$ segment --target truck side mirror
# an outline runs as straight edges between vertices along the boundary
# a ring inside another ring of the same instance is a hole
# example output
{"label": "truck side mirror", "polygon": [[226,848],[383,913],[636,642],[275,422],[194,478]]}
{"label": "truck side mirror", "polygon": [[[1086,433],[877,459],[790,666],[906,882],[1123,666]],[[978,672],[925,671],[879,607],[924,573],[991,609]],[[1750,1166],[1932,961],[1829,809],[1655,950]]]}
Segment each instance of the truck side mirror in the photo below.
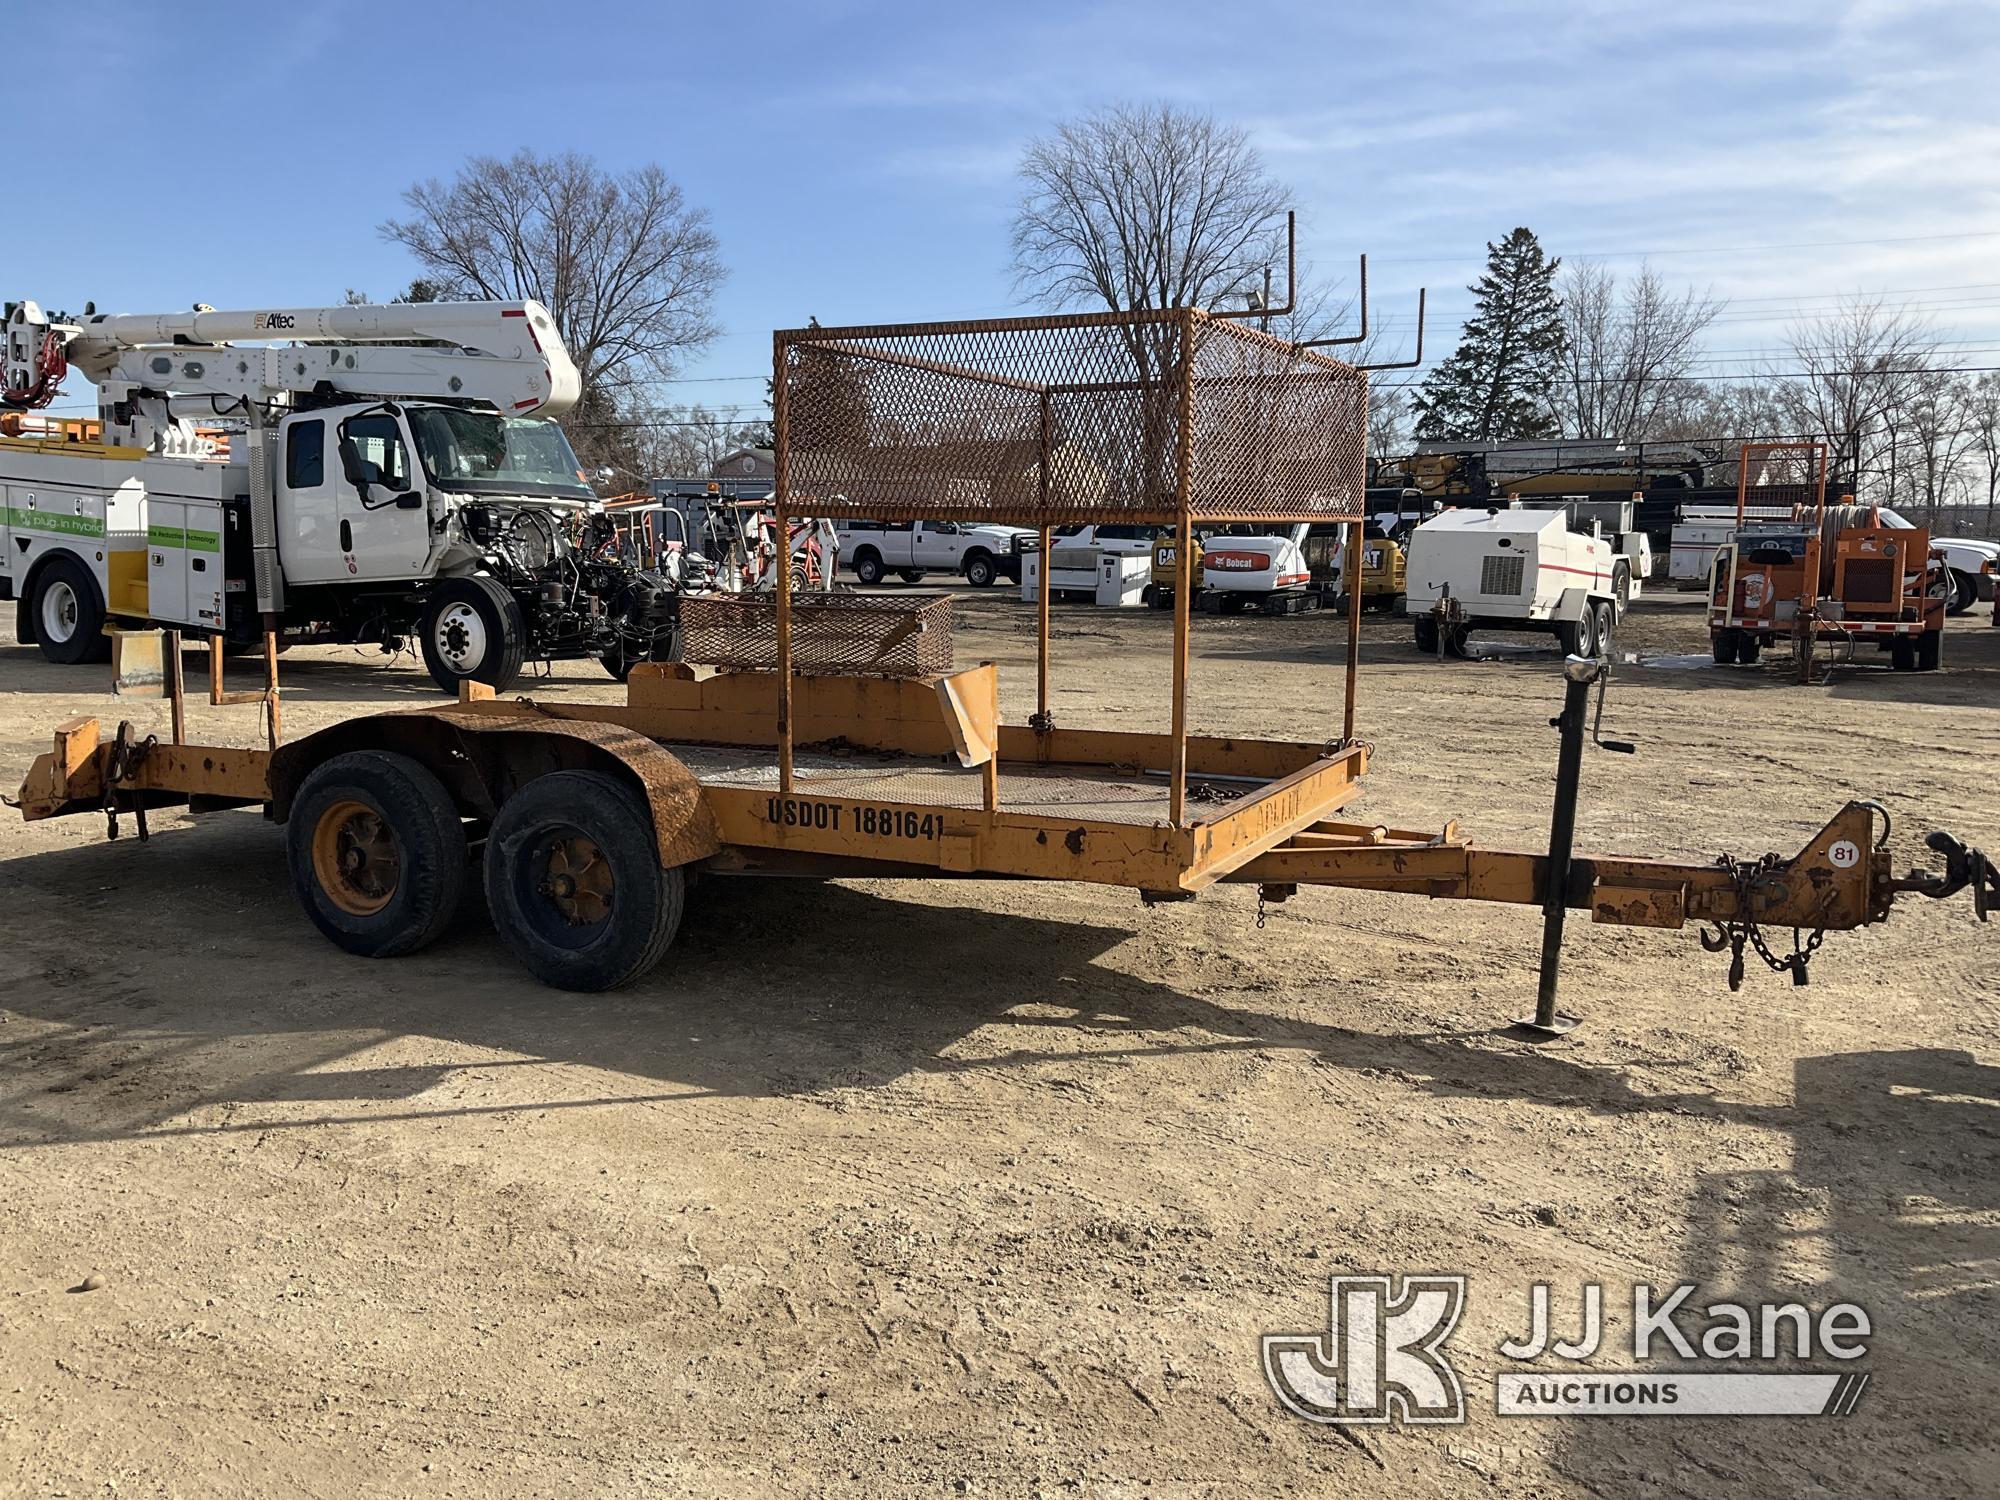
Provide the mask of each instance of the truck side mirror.
{"label": "truck side mirror", "polygon": [[374,464],[361,458],[357,447],[351,438],[343,435],[338,440],[338,451],[344,476],[356,489],[365,502],[371,484],[380,482],[380,471]]}
{"label": "truck side mirror", "polygon": [[412,491],[400,494],[396,501],[397,508],[405,510],[412,510],[421,509],[423,505],[423,497],[420,492]]}

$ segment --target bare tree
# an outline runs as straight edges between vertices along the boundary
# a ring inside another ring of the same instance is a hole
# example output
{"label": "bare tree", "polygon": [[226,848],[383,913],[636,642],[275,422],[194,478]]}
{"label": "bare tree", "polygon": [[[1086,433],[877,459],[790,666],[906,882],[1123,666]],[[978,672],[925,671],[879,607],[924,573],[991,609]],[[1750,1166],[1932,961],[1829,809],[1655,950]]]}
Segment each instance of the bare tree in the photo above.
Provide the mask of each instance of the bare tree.
{"label": "bare tree", "polygon": [[1019,168],[1024,188],[1011,235],[1017,287],[1032,299],[1057,308],[1100,304],[1115,311],[1216,305],[1257,285],[1276,256],[1286,198],[1241,129],[1223,125],[1209,115],[1160,104],[1114,106],[1059,125],[1051,135],[1030,141]]}
{"label": "bare tree", "polygon": [[1721,309],[1719,301],[1691,287],[1676,295],[1648,264],[1624,285],[1601,264],[1573,263],[1566,267],[1559,284],[1565,333],[1561,377],[1552,391],[1557,417],[1565,436],[1637,441],[1660,437],[1673,420],[1700,352],[1700,340]]}
{"label": "bare tree", "polygon": [[416,184],[403,195],[412,217],[383,223],[382,236],[409,249],[430,279],[460,295],[499,299],[533,298],[549,307],[581,375],[585,395],[617,399],[650,376],[669,375],[683,356],[712,340],[711,300],[725,275],[705,210],[689,206],[681,189],[655,164],[613,176],[579,153],[544,156],[524,150],[507,159],[472,157],[449,184],[434,179]]}
{"label": "bare tree", "polygon": [[1941,369],[1916,375],[1906,409],[1910,474],[1915,496],[1930,514],[1962,494],[1967,480],[1963,462],[1973,448],[1974,431],[1970,410],[1973,394],[1971,382],[1961,374]]}
{"label": "bare tree", "polygon": [[1996,535],[1996,501],[2000,499],[2000,372],[1981,373],[1971,388],[1966,407],[1966,424],[1970,430],[1973,455],[1977,458],[1983,483],[1987,536]]}
{"label": "bare tree", "polygon": [[1781,406],[1793,431],[1826,436],[1852,458],[1857,484],[1872,480],[1888,492],[1882,498],[1893,503],[1911,405],[1922,377],[1936,364],[1937,343],[1927,323],[1904,310],[1888,308],[1881,300],[1858,297],[1846,301],[1833,316],[1792,325],[1785,338],[1796,373],[1777,386]]}

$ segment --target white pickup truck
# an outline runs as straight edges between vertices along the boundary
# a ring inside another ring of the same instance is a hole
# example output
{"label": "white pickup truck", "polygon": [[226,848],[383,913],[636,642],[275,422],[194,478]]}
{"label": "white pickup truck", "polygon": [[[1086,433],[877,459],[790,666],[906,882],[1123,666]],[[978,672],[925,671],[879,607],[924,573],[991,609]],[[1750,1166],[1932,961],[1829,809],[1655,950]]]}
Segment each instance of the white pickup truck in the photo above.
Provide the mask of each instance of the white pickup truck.
{"label": "white pickup truck", "polygon": [[946,571],[961,575],[975,587],[988,587],[1001,577],[1019,583],[1024,539],[1035,536],[1029,529],[1002,525],[936,521],[875,522],[858,520],[837,522],[841,561],[863,585],[875,585],[891,572],[914,584],[931,571]]}

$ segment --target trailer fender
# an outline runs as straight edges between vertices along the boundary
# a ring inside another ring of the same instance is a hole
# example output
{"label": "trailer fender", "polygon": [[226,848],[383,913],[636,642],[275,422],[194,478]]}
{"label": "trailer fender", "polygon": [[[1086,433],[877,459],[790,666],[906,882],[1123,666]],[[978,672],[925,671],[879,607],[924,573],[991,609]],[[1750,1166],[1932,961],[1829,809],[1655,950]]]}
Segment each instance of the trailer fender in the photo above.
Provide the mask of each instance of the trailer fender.
{"label": "trailer fender", "polygon": [[338,754],[381,749],[407,755],[436,773],[465,815],[489,820],[515,791],[540,775],[562,770],[596,770],[616,777],[638,791],[649,807],[662,866],[672,868],[712,857],[722,849],[713,816],[695,775],[676,757],[648,737],[614,724],[525,715],[500,715],[454,708],[374,715],[338,724],[284,745],[272,753],[270,816],[283,822],[301,785],[314,768]]}

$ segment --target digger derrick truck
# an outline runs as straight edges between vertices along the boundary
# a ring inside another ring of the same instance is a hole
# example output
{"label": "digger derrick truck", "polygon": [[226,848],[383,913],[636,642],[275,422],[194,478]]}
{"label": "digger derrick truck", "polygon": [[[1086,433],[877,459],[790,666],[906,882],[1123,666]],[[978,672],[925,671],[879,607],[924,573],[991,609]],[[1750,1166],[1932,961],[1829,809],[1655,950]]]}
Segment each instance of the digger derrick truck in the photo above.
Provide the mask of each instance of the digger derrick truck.
{"label": "digger derrick truck", "polygon": [[[594,657],[620,678],[633,662],[672,655],[680,579],[620,557],[615,536],[554,418],[577,401],[580,380],[547,309],[534,301],[449,303],[65,318],[25,300],[8,307],[0,356],[0,598],[16,601],[17,638],[63,664],[106,659],[106,624],[159,625],[247,649],[272,631],[280,641],[373,642],[395,651],[415,636],[432,677],[448,692],[467,679],[503,689],[530,659]],[[73,369],[99,388],[96,421],[38,419]]]}

